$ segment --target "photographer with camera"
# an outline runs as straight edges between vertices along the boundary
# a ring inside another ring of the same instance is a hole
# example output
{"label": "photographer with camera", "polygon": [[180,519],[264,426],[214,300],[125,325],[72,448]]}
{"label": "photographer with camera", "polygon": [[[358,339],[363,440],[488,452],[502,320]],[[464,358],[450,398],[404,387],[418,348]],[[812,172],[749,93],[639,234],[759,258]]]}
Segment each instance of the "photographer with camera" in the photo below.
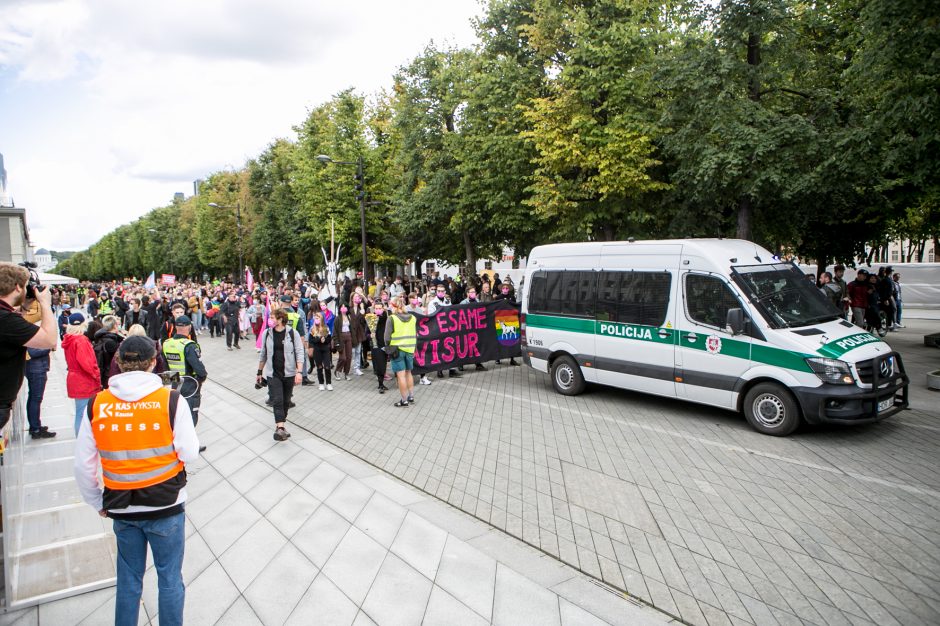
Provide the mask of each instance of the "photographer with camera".
{"label": "photographer with camera", "polygon": [[[6,425],[24,378],[26,348],[53,349],[57,343],[55,318],[51,308],[51,292],[39,284],[38,277],[26,267],[0,261],[0,428]],[[30,323],[21,316],[20,309],[28,296],[39,301],[42,318],[39,326]]]}

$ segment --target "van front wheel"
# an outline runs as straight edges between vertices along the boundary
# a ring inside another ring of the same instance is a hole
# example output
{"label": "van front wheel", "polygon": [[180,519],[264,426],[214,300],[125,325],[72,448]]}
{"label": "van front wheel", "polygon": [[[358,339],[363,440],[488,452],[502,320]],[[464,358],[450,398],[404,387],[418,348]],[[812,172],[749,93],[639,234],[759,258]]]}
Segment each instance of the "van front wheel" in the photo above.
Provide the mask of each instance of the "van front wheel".
{"label": "van front wheel", "polygon": [[571,356],[561,356],[552,363],[551,372],[553,386],[557,393],[571,396],[580,394],[584,390],[585,382],[579,366]]}
{"label": "van front wheel", "polygon": [[777,436],[786,436],[792,433],[800,423],[800,412],[796,400],[788,390],[776,383],[759,383],[749,390],[744,399],[744,413],[751,426],[756,430],[762,433]]}

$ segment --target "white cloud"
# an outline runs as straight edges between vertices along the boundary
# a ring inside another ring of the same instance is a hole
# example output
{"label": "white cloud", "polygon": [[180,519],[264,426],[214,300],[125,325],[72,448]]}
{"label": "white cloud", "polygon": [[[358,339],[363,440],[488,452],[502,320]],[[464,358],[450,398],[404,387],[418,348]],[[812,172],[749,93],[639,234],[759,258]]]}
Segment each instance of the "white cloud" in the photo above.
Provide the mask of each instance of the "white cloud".
{"label": "white cloud", "polygon": [[390,84],[395,69],[420,52],[431,39],[465,45],[474,42],[470,19],[481,11],[475,0],[425,0],[337,2],[282,0],[165,0],[156,4],[117,0],[62,0],[46,2],[5,2],[0,13],[0,150],[5,156],[11,193],[19,206],[26,206],[34,243],[56,249],[85,247],[113,228],[169,201],[176,190],[191,193],[193,180],[225,167],[239,167],[277,137],[292,135],[291,127],[302,122],[307,110],[349,86],[368,94]]}

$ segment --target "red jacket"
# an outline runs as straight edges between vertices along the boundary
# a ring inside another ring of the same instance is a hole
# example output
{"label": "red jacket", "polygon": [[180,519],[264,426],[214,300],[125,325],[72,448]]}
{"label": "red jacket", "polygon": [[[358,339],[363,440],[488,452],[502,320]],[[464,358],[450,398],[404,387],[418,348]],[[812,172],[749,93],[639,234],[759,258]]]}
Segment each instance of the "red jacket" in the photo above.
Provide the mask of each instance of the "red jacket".
{"label": "red jacket", "polygon": [[72,335],[66,334],[62,341],[63,350],[68,370],[67,379],[67,393],[69,398],[78,399],[90,398],[101,389],[99,368],[93,346],[88,338],[83,335]]}
{"label": "red jacket", "polygon": [[853,280],[847,284],[848,297],[850,298],[850,306],[858,308],[867,308],[868,304],[868,291],[869,283],[865,282],[860,282],[857,280]]}

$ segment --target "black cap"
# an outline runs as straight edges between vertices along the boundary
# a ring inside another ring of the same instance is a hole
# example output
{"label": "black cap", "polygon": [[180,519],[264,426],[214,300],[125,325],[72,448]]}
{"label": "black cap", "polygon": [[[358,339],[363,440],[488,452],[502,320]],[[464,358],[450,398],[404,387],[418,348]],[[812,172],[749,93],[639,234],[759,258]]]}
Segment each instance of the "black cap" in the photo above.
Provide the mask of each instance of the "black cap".
{"label": "black cap", "polygon": [[283,295],[280,297],[280,301],[286,303],[290,303],[292,300],[291,296],[287,295]]}
{"label": "black cap", "polygon": [[148,361],[154,358],[156,354],[156,348],[153,340],[148,337],[138,336],[131,336],[124,339],[120,345],[119,350],[119,356],[122,361]]}
{"label": "black cap", "polygon": [[174,324],[177,326],[191,326],[192,324],[191,319],[185,315],[181,315],[174,320]]}

